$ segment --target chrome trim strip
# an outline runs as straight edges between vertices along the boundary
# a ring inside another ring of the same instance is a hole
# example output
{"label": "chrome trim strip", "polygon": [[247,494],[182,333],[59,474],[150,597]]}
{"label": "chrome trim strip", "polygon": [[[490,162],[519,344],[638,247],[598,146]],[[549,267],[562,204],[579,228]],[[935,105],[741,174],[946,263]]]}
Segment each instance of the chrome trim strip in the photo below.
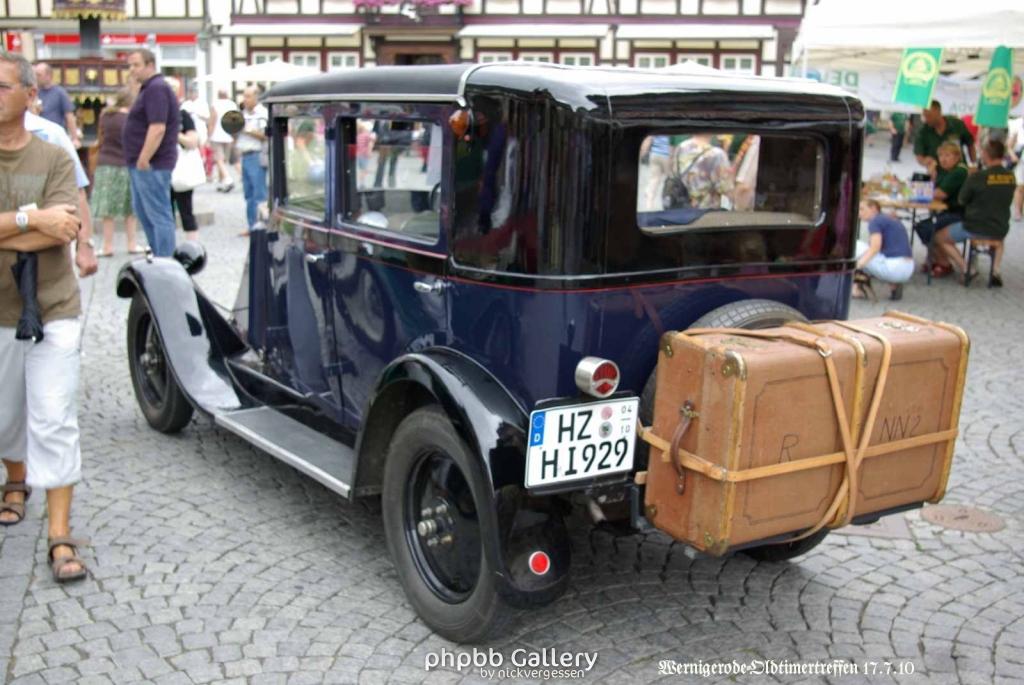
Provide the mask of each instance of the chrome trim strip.
{"label": "chrome trim strip", "polygon": [[214,413],[213,417],[216,424],[234,433],[259,448],[319,482],[328,488],[347,498],[351,489],[349,485],[340,481],[321,469],[307,462],[300,457],[267,440],[250,429],[231,420],[231,416],[243,413],[259,412],[266,409],[262,407],[227,413]]}
{"label": "chrome trim strip", "polygon": [[[468,103],[465,98],[466,87],[470,76],[476,71],[484,68],[488,66],[493,66],[493,64],[484,64],[478,63],[465,70],[461,76],[459,82],[457,104],[461,107],[466,107]],[[504,65],[509,63],[500,63]]]}
{"label": "chrome trim strip", "polygon": [[343,94],[327,94],[265,97],[260,102],[285,104],[290,103],[352,101],[375,102],[446,102],[459,101],[462,96],[455,94],[391,94],[369,93],[347,93]]}

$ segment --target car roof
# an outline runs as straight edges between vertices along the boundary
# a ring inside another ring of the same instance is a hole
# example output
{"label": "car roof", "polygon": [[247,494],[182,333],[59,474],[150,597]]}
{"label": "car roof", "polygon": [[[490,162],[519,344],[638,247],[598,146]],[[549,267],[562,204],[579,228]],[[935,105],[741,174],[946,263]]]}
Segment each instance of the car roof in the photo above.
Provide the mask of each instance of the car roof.
{"label": "car roof", "polygon": [[373,67],[341,70],[287,81],[274,86],[263,98],[266,102],[287,102],[358,99],[440,101],[465,103],[467,90],[475,88],[497,88],[523,92],[542,93],[570,105],[601,95],[608,97],[719,92],[737,92],[785,95],[808,95],[855,99],[853,95],[839,88],[805,79],[746,76],[687,64],[661,69],[642,69],[602,67],[580,67],[530,62],[505,62],[484,64],[465,63],[449,65]]}

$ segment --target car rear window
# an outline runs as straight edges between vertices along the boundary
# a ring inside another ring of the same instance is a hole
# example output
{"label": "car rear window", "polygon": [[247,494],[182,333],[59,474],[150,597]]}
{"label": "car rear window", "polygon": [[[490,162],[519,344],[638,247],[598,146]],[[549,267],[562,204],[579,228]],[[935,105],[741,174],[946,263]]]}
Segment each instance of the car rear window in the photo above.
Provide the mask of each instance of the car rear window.
{"label": "car rear window", "polygon": [[817,224],[821,218],[824,177],[824,148],[818,140],[807,136],[763,135],[741,132],[676,132],[666,131],[647,136],[642,143],[638,162],[637,223],[641,230],[652,235],[721,229],[766,228],[805,228]]}

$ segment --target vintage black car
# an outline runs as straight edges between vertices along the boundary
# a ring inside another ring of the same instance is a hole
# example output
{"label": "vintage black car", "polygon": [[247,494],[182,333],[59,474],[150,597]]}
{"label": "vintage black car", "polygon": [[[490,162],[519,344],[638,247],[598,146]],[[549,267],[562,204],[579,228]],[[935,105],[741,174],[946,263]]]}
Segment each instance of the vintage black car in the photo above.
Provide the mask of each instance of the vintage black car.
{"label": "vintage black car", "polygon": [[[409,601],[427,624],[444,636],[464,643],[484,639],[514,608],[549,603],[566,587],[571,554],[565,518],[575,504],[606,525],[644,528],[643,487],[633,477],[647,459],[635,436],[636,419],[650,413],[659,336],[691,325],[764,327],[792,319],[845,318],[849,301],[863,132],[861,103],[838,90],[804,82],[719,75],[513,64],[358,69],[286,82],[269,90],[270,216],[252,235],[239,301],[227,318],[195,287],[189,276],[203,265],[202,251],[185,244],[173,259],[141,259],[124,266],[117,294],[131,299],[127,343],[131,374],[141,411],[156,430],[182,430],[196,410],[347,498],[380,497],[388,546]],[[780,558],[805,552],[819,537],[790,546],[766,545],[750,552]]]}

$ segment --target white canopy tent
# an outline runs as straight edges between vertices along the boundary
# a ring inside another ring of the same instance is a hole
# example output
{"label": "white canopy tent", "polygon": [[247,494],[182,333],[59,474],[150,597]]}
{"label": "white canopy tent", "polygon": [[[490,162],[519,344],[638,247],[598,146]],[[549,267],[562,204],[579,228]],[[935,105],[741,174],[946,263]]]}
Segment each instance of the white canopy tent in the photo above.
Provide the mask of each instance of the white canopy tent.
{"label": "white canopy tent", "polygon": [[228,71],[211,74],[202,77],[197,81],[237,82],[277,82],[321,73],[318,69],[289,63],[278,59],[263,63],[244,65]]}
{"label": "white canopy tent", "polygon": [[973,112],[994,48],[1001,45],[1015,48],[1015,73],[1024,72],[1024,0],[974,0],[970,2],[943,0],[821,0],[808,6],[793,48],[792,64],[796,73],[846,88],[859,96],[869,108],[913,112],[916,108],[892,104],[891,98],[902,53],[906,47],[940,47],[944,49],[941,74],[935,94],[947,111],[961,114]]}

